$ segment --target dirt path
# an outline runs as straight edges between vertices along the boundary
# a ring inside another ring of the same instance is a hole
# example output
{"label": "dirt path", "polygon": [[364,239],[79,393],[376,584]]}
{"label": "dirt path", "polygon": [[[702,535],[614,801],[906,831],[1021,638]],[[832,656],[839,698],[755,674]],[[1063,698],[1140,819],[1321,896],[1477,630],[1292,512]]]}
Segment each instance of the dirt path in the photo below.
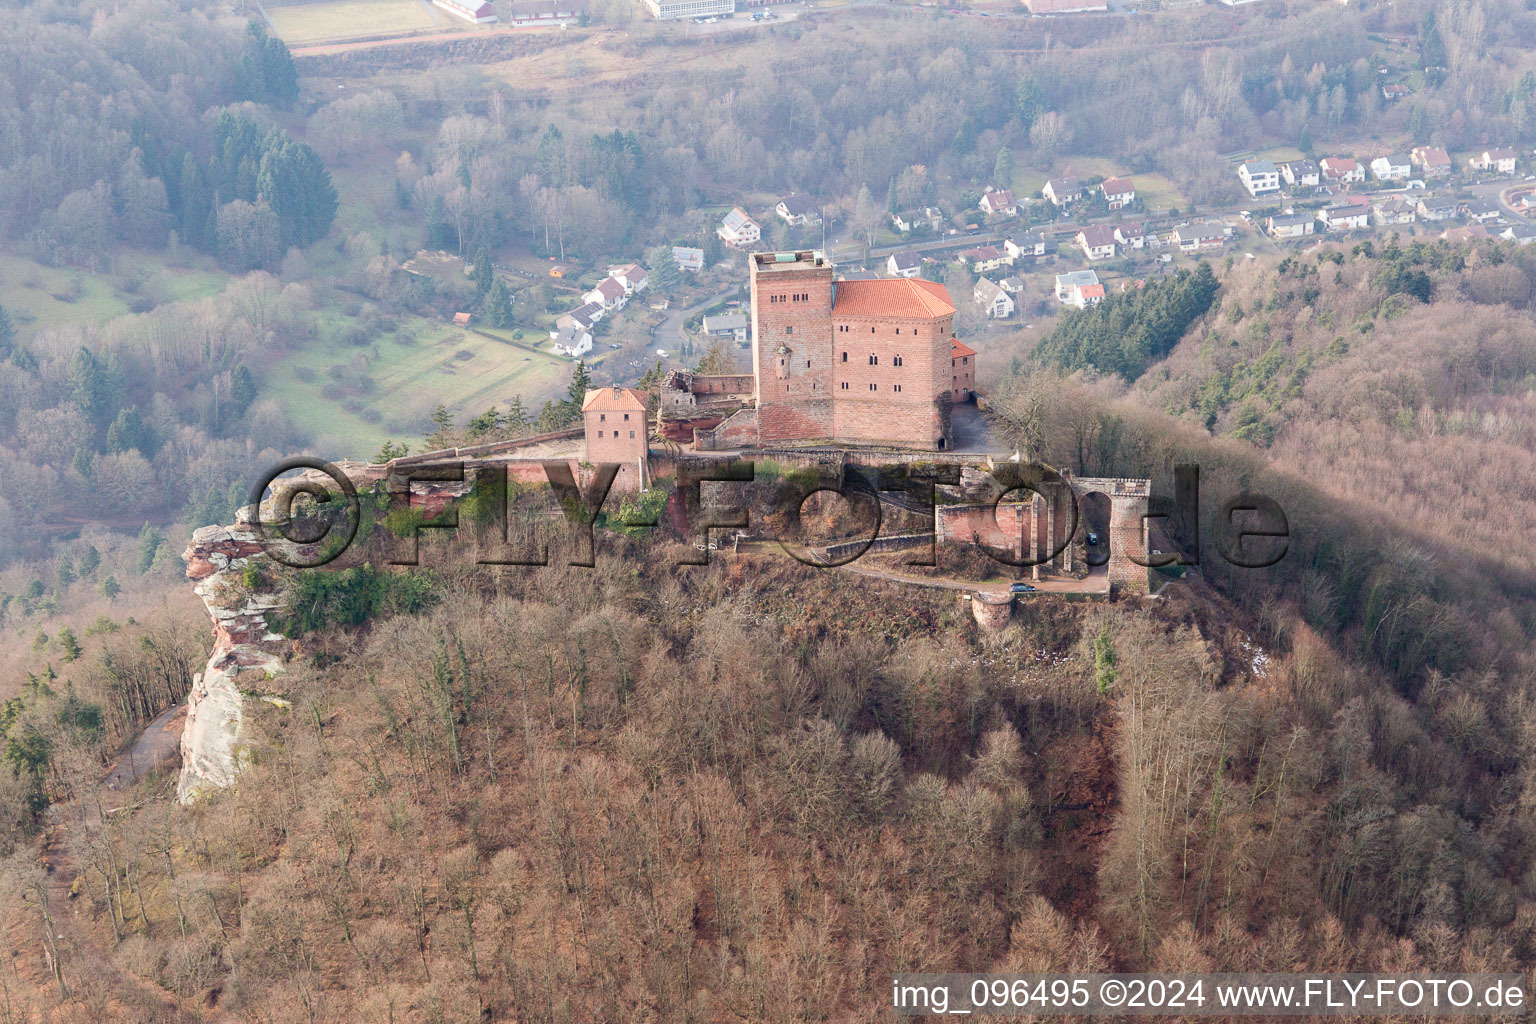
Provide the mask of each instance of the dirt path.
{"label": "dirt path", "polygon": [[117,761],[102,780],[103,787],[108,790],[118,790],[132,785],[162,763],[176,757],[187,708],[184,703],[167,709],[154,719],[130,748]]}
{"label": "dirt path", "polygon": [[[1004,597],[1009,593],[1009,582],[990,583],[908,575],[867,565],[849,564],[838,568],[853,574],[886,581],[940,589],[975,592],[991,597]],[[1027,581],[1039,593],[1108,593],[1107,569],[1101,566],[1092,568],[1088,579],[1064,578],[1049,578]],[[1020,600],[1030,597],[1028,593],[1019,595]]]}

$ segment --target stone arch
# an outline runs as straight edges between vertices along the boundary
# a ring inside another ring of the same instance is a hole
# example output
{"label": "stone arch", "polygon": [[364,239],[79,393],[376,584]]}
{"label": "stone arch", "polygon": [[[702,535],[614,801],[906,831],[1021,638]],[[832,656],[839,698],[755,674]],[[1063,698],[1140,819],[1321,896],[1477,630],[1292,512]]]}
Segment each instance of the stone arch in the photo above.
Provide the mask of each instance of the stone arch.
{"label": "stone arch", "polygon": [[[1137,593],[1148,593],[1150,589],[1148,569],[1145,565],[1148,548],[1148,523],[1146,516],[1150,494],[1150,480],[1126,478],[1070,478],[1074,493],[1081,503],[1091,495],[1101,495],[1109,501],[1107,576],[1111,588]],[[1078,530],[1086,534],[1088,521],[1084,516]]]}

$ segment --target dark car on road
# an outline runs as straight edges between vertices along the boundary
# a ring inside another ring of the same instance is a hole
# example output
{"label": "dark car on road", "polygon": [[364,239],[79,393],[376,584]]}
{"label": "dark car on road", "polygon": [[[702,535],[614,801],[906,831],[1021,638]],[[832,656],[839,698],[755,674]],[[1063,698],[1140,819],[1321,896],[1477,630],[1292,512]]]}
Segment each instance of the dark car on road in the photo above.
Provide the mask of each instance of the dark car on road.
{"label": "dark car on road", "polygon": [[1030,584],[1022,582],[1015,582],[1010,585],[1010,593],[1016,594],[1025,593],[1031,593],[1036,592],[1036,588]]}

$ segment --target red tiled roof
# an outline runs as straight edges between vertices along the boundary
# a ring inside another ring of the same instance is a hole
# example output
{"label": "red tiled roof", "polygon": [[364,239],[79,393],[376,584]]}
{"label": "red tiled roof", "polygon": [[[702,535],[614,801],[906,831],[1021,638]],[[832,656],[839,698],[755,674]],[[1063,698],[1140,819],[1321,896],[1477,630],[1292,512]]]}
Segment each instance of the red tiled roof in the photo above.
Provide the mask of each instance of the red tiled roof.
{"label": "red tiled roof", "polygon": [[583,411],[645,410],[647,406],[645,396],[640,392],[631,388],[606,387],[592,390],[586,393],[583,403]]}
{"label": "red tiled roof", "polygon": [[1080,286],[1079,290],[1082,296],[1086,298],[1098,297],[1102,298],[1105,294],[1105,290],[1102,284]]}
{"label": "red tiled roof", "polygon": [[1101,189],[1106,196],[1130,193],[1134,192],[1134,185],[1130,180],[1117,177],[1111,177],[1104,180],[1101,185]]}
{"label": "red tiled roof", "polygon": [[927,319],[950,315],[956,311],[943,284],[912,278],[837,282],[833,315],[882,316]]}
{"label": "red tiled roof", "polygon": [[975,355],[975,351],[957,339],[953,338],[951,340],[952,349],[951,354],[952,358],[957,358]]}

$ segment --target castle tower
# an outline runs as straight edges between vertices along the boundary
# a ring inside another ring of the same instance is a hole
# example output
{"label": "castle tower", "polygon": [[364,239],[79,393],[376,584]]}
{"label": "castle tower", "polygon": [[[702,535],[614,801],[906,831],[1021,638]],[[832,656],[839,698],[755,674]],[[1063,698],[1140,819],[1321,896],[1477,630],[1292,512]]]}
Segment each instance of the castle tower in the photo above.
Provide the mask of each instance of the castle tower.
{"label": "castle tower", "polygon": [[833,266],[820,251],[804,251],[750,254],[749,259],[752,346],[759,443],[769,445],[778,442],[832,439],[835,431],[832,354]]}
{"label": "castle tower", "polygon": [[624,492],[637,490],[646,485],[648,472],[649,440],[646,396],[633,389],[613,386],[588,390],[583,400],[583,423],[585,431],[585,461],[590,464],[617,463],[621,466],[613,485],[615,491]]}

